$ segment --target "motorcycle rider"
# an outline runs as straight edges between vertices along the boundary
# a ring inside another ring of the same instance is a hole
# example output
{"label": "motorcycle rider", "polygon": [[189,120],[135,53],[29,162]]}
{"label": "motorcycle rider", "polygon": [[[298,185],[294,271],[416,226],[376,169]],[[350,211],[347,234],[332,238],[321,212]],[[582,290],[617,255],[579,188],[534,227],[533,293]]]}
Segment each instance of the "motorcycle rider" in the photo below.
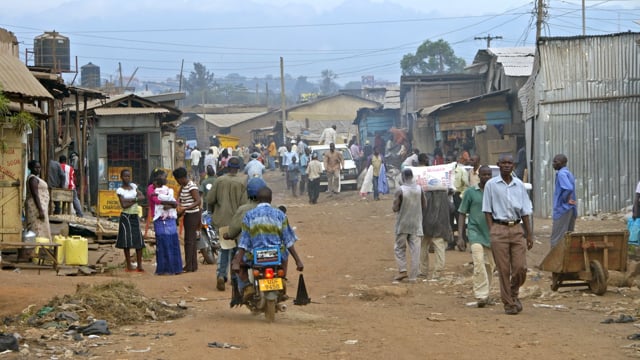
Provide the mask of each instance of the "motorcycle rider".
{"label": "motorcycle rider", "polygon": [[[242,231],[242,222],[244,217],[248,211],[253,209],[258,205],[257,194],[260,189],[267,186],[265,181],[261,178],[256,177],[249,180],[247,184],[247,193],[249,200],[249,202],[239,207],[234,214],[228,227],[228,231],[222,235],[225,240],[237,240]],[[231,307],[241,304],[241,293],[234,278],[232,280],[232,294]]]}
{"label": "motorcycle rider", "polygon": [[248,281],[248,270],[246,266],[241,267],[241,262],[251,266],[250,261],[245,257],[245,253],[251,254],[254,248],[273,246],[281,246],[282,265],[286,278],[288,253],[292,255],[296,263],[297,271],[303,271],[304,266],[293,244],[297,241],[297,236],[289,224],[286,215],[280,210],[271,206],[272,192],[270,188],[265,186],[258,190],[257,197],[259,204],[253,209],[248,211],[242,220],[242,231],[238,245],[238,250],[231,263],[231,270],[238,274],[238,287],[246,302],[256,291]]}

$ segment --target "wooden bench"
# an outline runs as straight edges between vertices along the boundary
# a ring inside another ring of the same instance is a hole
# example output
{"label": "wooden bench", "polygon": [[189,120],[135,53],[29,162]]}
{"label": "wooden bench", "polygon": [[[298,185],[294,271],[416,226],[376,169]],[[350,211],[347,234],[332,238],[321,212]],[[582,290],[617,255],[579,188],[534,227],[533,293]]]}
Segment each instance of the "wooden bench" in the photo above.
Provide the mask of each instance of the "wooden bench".
{"label": "wooden bench", "polygon": [[3,249],[19,249],[39,247],[39,253],[37,254],[38,260],[38,265],[44,265],[46,260],[51,261],[54,270],[58,271],[58,266],[57,257],[58,249],[61,244],[55,243],[38,243],[16,242],[0,242],[0,251]]}
{"label": "wooden bench", "polygon": [[61,214],[71,214],[71,208],[73,201],[73,190],[53,188],[51,190],[50,198],[51,202],[60,202],[60,208]]}

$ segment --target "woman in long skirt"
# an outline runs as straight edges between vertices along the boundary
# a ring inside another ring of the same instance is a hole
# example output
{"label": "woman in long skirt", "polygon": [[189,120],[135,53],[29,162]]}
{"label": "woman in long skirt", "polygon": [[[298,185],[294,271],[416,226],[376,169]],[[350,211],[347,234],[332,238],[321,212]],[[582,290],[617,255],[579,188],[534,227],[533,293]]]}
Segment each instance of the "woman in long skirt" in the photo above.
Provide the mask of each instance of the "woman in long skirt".
{"label": "woman in long skirt", "polygon": [[[138,202],[144,199],[144,196],[135,183],[131,183],[131,175],[129,170],[123,169],[121,173],[122,186],[117,189],[116,193],[123,209],[120,216],[118,234],[116,243],[116,247],[124,250],[126,264],[125,271],[130,272],[135,271],[140,272],[144,272],[142,265],[142,250],[145,246],[140,228],[138,211]],[[136,253],[137,269],[133,269],[131,261],[130,252],[131,248],[135,249]]]}
{"label": "woman in long skirt", "polygon": [[178,274],[182,273],[182,261],[177,228],[176,224],[177,220],[177,213],[176,211],[177,203],[173,195],[173,190],[166,186],[166,172],[161,169],[157,169],[152,172],[151,177],[152,181],[147,190],[147,196],[152,219],[156,236],[156,261],[157,265],[155,274],[159,275],[168,274]]}
{"label": "woman in long skirt", "polygon": [[187,178],[187,172],[185,168],[181,167],[173,171],[174,178],[181,186],[179,197],[179,204],[177,210],[178,216],[184,215],[183,225],[184,227],[184,245],[185,261],[184,272],[194,272],[198,270],[197,255],[197,244],[198,236],[201,225],[201,214],[200,205],[201,201],[197,185],[192,181]]}

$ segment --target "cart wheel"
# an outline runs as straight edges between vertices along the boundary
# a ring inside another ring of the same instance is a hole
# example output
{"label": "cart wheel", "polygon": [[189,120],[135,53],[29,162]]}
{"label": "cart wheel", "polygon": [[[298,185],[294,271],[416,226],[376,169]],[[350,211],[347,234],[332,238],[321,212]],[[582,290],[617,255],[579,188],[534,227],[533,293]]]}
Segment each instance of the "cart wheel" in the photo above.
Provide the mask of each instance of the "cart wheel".
{"label": "cart wheel", "polygon": [[551,290],[554,291],[558,291],[559,288],[561,284],[561,274],[557,273],[553,272],[555,273],[552,273],[552,277]]}
{"label": "cart wheel", "polygon": [[589,286],[592,292],[597,295],[602,295],[606,292],[607,288],[607,277],[603,268],[600,262],[596,260],[592,260],[590,263],[590,268],[592,275],[592,279],[589,283]]}

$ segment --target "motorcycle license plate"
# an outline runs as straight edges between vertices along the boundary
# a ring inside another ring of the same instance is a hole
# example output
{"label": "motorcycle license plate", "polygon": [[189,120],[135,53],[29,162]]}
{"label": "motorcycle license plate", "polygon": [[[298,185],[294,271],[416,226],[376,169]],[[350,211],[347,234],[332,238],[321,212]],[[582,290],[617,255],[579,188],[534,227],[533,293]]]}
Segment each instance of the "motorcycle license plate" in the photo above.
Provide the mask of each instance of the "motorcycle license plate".
{"label": "motorcycle license plate", "polygon": [[267,291],[282,290],[283,288],[282,278],[274,278],[272,279],[260,279],[258,280],[259,286],[260,291]]}

